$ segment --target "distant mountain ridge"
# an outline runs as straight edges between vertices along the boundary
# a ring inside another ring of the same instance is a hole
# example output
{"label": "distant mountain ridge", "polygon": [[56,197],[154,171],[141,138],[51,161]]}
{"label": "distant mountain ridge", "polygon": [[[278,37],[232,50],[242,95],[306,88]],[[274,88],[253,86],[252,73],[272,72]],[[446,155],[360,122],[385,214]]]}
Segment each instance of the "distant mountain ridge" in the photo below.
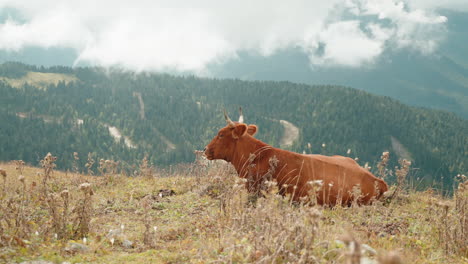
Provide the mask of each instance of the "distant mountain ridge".
{"label": "distant mountain ridge", "polygon": [[[373,168],[383,151],[391,151],[391,166],[396,165],[397,153],[403,158],[411,158],[413,162],[412,178],[420,180],[424,186],[442,183],[447,189],[452,183],[452,178],[459,173],[466,173],[468,164],[468,122],[452,113],[406,106],[391,98],[371,95],[363,91],[337,86],[295,84],[290,82],[225,80],[208,79],[189,76],[179,77],[163,74],[122,72],[95,68],[70,68],[66,67],[44,68],[16,63],[0,65],[0,78],[20,79],[33,73],[41,72],[48,76],[66,76],[66,78],[38,87],[32,82],[19,87],[11,86],[8,81],[0,81],[0,123],[0,160],[22,159],[35,165],[48,151],[59,156],[58,163],[61,169],[72,168],[75,161],[82,170],[89,152],[96,161],[101,158],[119,160],[122,166],[130,171],[146,156],[153,164],[162,165],[194,161],[194,149],[202,149],[225,123],[221,112],[225,106],[232,117],[237,118],[238,107],[243,106],[246,122],[259,125],[258,138],[274,146],[280,147],[284,131],[284,127],[280,120],[288,121],[299,129],[299,136],[288,149],[299,152],[346,155],[353,158],[358,157],[362,166],[367,161]],[[109,127],[114,127],[120,135],[118,141],[111,135]],[[73,152],[77,152],[81,158],[77,161],[73,160]]]}
{"label": "distant mountain ridge", "polygon": [[442,13],[448,17],[447,36],[435,53],[423,55],[414,51],[390,49],[371,65],[356,68],[340,67],[325,67],[315,66],[311,68],[307,55],[299,49],[288,49],[268,57],[264,57],[257,54],[246,53],[240,54],[238,59],[230,61],[222,65],[213,65],[210,69],[213,75],[222,78],[240,78],[244,80],[271,80],[280,81],[285,80],[315,85],[315,84],[342,85],[364,90],[374,94],[389,96],[411,105],[448,110],[468,119],[468,30],[468,13],[446,11]]}

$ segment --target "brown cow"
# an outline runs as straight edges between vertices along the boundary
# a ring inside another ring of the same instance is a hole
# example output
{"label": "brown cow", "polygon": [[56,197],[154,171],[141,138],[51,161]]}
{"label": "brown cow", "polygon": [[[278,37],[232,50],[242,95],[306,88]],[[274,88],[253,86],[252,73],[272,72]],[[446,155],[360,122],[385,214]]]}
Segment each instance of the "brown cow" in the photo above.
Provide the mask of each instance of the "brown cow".
{"label": "brown cow", "polygon": [[[358,165],[353,159],[341,156],[305,155],[272,147],[265,143],[253,137],[257,130],[257,126],[231,121],[225,112],[227,126],[221,129],[205,149],[205,155],[209,160],[221,159],[232,163],[241,178],[247,179],[247,188],[249,192],[258,193],[266,177],[276,180],[281,194],[290,194],[294,201],[300,201],[301,197],[308,198],[314,182],[321,181],[322,187],[316,194],[317,202],[322,205],[334,205],[338,203],[349,206],[354,199],[360,204],[368,204],[374,199],[378,199],[389,189],[386,183]],[[354,197],[356,190],[360,188],[360,197]]]}

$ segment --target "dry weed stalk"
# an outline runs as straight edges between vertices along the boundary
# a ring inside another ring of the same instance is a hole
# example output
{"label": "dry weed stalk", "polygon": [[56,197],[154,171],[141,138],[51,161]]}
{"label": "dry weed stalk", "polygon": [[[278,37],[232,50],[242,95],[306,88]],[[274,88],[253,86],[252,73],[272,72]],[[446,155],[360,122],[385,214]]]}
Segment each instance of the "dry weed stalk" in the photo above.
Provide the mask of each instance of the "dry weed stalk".
{"label": "dry weed stalk", "polygon": [[442,217],[439,224],[439,240],[443,247],[446,254],[450,254],[454,253],[468,256],[468,178],[464,175],[457,175],[457,179],[459,183],[454,193],[454,206],[447,202],[437,202],[436,204],[442,211]]}
{"label": "dry weed stalk", "polygon": [[391,201],[395,199],[404,188],[406,178],[409,172],[411,164],[411,161],[409,161],[405,159],[401,159],[399,160],[400,168],[396,167],[395,168],[395,174],[397,178],[397,184],[395,189],[391,196],[390,195],[389,201]]}
{"label": "dry weed stalk", "polygon": [[361,264],[362,253],[361,250],[361,243],[358,242],[352,235],[348,234],[347,236],[342,239],[342,240],[345,244],[347,246],[348,250],[345,254],[345,263],[348,264]]}
{"label": "dry weed stalk", "polygon": [[23,174],[25,163],[23,160],[17,160],[13,161],[13,162],[15,166],[16,171],[17,170],[20,175],[24,175]]}
{"label": "dry weed stalk", "polygon": [[[69,238],[69,235],[67,229],[68,224],[69,204],[69,191],[65,189],[59,195],[55,193],[49,193],[48,198],[46,199],[51,220],[51,227],[57,239],[61,239],[65,240]],[[60,204],[59,198],[61,198],[63,202],[62,208]]]}
{"label": "dry weed stalk", "polygon": [[152,178],[154,174],[154,168],[150,163],[148,160],[147,156],[145,156],[140,164],[139,169],[139,176],[147,177],[148,178]]}
{"label": "dry weed stalk", "polygon": [[[318,261],[312,252],[314,247],[314,243],[319,231],[319,220],[321,213],[317,208],[302,204],[291,206],[288,200],[278,194],[279,190],[276,181],[264,180],[261,195],[254,206],[250,206],[246,201],[244,184],[246,179],[238,179],[235,184],[231,185],[225,195],[225,211],[216,215],[214,222],[218,223],[216,248],[205,248],[207,250],[219,252],[218,261],[224,263],[273,263],[279,260],[284,263],[314,263]],[[232,175],[221,175],[220,178],[227,178]]]}
{"label": "dry weed stalk", "polygon": [[151,198],[148,194],[148,196],[144,197],[141,202],[141,206],[144,210],[144,216],[143,220],[144,222],[145,230],[143,234],[143,241],[144,245],[150,248],[154,248],[156,244],[155,237],[156,228],[151,228],[151,217],[149,213],[151,208]]}
{"label": "dry weed stalk", "polygon": [[47,197],[48,189],[48,182],[51,177],[53,173],[53,171],[56,166],[55,162],[57,159],[57,157],[51,156],[53,155],[49,152],[44,158],[44,159],[40,161],[41,166],[44,170],[43,177],[43,193],[44,197]]}
{"label": "dry weed stalk", "polygon": [[455,200],[454,215],[457,219],[457,227],[454,236],[454,241],[459,252],[460,252],[466,256],[468,256],[468,178],[464,175],[457,175],[458,180],[459,184],[455,193],[454,198]]}
{"label": "dry weed stalk", "polygon": [[366,162],[364,166],[364,170],[365,169],[369,171],[370,171],[372,167],[369,166],[369,162]]}
{"label": "dry weed stalk", "polygon": [[233,192],[233,185],[238,185],[239,189],[242,190],[246,184],[247,180],[238,178],[236,173],[231,166],[225,166],[223,163],[223,166],[214,166],[207,169],[203,167],[199,167],[197,168],[203,170],[203,173],[197,173],[197,177],[195,183],[196,187],[201,195],[205,195],[209,196],[214,199],[219,201],[220,210],[225,212],[226,207],[226,203],[230,200],[233,195],[241,194],[243,192]]}
{"label": "dry weed stalk", "polygon": [[83,193],[83,199],[79,200],[77,205],[73,211],[76,215],[74,221],[74,233],[76,238],[81,238],[86,237],[89,232],[90,228],[90,223],[93,211],[92,200],[93,191],[90,183],[84,183],[79,186],[79,188]]}
{"label": "dry weed stalk", "polygon": [[16,216],[15,220],[16,228],[17,228],[15,233],[20,237],[24,238],[28,236],[29,231],[29,227],[28,222],[26,215],[26,205],[27,207],[26,192],[27,192],[26,187],[25,177],[23,175],[19,175],[18,179],[21,183],[22,187],[20,193],[18,204],[16,210]]}
{"label": "dry weed stalk", "polygon": [[388,164],[389,158],[390,155],[388,151],[384,152],[383,151],[380,162],[377,165],[378,171],[381,179],[385,179],[386,178],[387,168],[386,168]]}
{"label": "dry weed stalk", "polygon": [[[249,204],[255,205],[256,201],[262,194],[262,190],[264,190],[266,186],[265,187],[265,182],[272,182],[275,171],[279,161],[275,155],[268,160],[269,164],[268,171],[263,175],[255,175],[249,171],[246,184],[248,192],[249,192],[248,196],[248,200]],[[256,165],[252,162],[255,160],[256,156],[255,154],[251,154],[249,157],[247,166],[250,168],[255,168]]]}
{"label": "dry weed stalk", "polygon": [[353,207],[358,207],[360,205],[360,201],[363,197],[361,187],[358,183],[358,185],[353,186],[351,193],[353,199],[351,205]]}
{"label": "dry weed stalk", "polygon": [[85,165],[85,166],[87,170],[88,175],[92,175],[94,174],[92,168],[95,162],[96,161],[92,158],[92,154],[90,153],[88,153],[87,162]]}
{"label": "dry weed stalk", "polygon": [[366,254],[370,254],[372,256],[376,256],[377,252],[367,244],[363,244],[360,242],[353,236],[350,230],[347,235],[342,237],[341,242],[345,244],[346,246],[345,252],[338,258],[344,257],[344,263],[349,264],[377,263],[382,264],[403,264],[403,261],[399,253],[395,251],[389,252],[381,252],[377,257],[377,261],[375,261],[366,256]]}
{"label": "dry weed stalk", "polygon": [[463,217],[463,219],[459,219],[465,224],[461,225],[463,228],[463,234],[467,234],[464,237],[468,239],[468,226],[468,177],[464,175],[457,175],[457,179],[459,182],[457,189],[454,196],[455,198],[455,209],[459,212],[460,212]]}
{"label": "dry weed stalk", "polygon": [[429,204],[429,213],[435,215],[440,215],[436,222],[435,228],[438,233],[438,242],[446,255],[459,254],[463,256],[468,256],[468,194],[468,181],[466,176],[458,174],[456,178],[459,182],[457,187],[454,191],[453,200],[443,200],[432,197]]}
{"label": "dry weed stalk", "polygon": [[79,166],[78,164],[79,160],[79,156],[77,152],[73,152],[73,157],[72,168],[74,173],[78,174],[79,172]]}
{"label": "dry weed stalk", "polygon": [[196,178],[196,182],[199,187],[201,184],[201,177],[205,176],[208,170],[208,166],[210,162],[206,157],[204,153],[204,151],[198,150],[194,150],[195,158],[194,162],[192,163],[193,173],[193,174]]}
{"label": "dry weed stalk", "polygon": [[0,175],[2,176],[3,180],[3,188],[2,186],[3,192],[2,190],[2,195],[6,195],[6,188],[7,174],[5,170],[1,168],[0,169]]}
{"label": "dry weed stalk", "polygon": [[309,203],[310,206],[313,206],[318,205],[318,199],[317,194],[323,187],[323,181],[321,180],[317,180],[313,181],[309,181],[308,184],[308,185],[312,186],[308,192],[308,201],[304,201],[308,203]]}
{"label": "dry weed stalk", "polygon": [[5,192],[5,196],[0,201],[0,244],[11,246],[13,242],[19,245],[23,245],[22,239],[28,239],[31,233],[30,215],[28,206],[29,202],[26,198],[26,194],[27,194],[25,178],[23,175],[19,175],[18,180],[21,186],[9,195]]}
{"label": "dry weed stalk", "polygon": [[69,214],[69,191],[66,189],[60,193],[60,195],[63,201],[63,207],[62,214],[60,232],[59,230],[58,236],[64,238],[64,239],[68,239],[68,233],[67,229]]}
{"label": "dry weed stalk", "polygon": [[51,217],[51,227],[53,231],[54,234],[58,234],[57,235],[60,240],[62,238],[61,229],[62,226],[60,214],[60,206],[58,200],[59,196],[55,193],[49,193],[47,198],[46,200],[50,217]]}
{"label": "dry weed stalk", "polygon": [[1,219],[4,219],[2,218],[6,217],[5,211],[6,211],[3,207],[3,202],[6,196],[6,179],[7,175],[6,171],[1,168],[0,169],[0,175],[2,176],[3,180],[3,185],[2,189],[3,189],[2,193],[0,196],[0,246],[3,246],[3,241],[2,236],[3,238],[4,230],[3,225]]}
{"label": "dry weed stalk", "polygon": [[98,169],[102,176],[103,174],[105,181],[106,184],[110,184],[113,183],[115,174],[117,173],[117,169],[119,164],[120,163],[112,160],[108,160],[100,159]]}

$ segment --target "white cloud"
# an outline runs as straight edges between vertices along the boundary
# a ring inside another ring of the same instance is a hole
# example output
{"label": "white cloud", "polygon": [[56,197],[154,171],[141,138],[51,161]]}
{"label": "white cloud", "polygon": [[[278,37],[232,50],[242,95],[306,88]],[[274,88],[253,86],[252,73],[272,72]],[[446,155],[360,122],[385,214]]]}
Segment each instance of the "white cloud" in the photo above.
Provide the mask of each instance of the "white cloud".
{"label": "white cloud", "polygon": [[72,47],[79,55],[76,62],[86,62],[103,66],[118,66],[135,70],[173,70],[201,72],[208,64],[220,62],[234,58],[241,51],[255,52],[268,56],[288,47],[302,47],[314,65],[339,65],[353,67],[371,63],[388,48],[408,48],[428,53],[432,52],[440,42],[441,34],[433,34],[443,32],[446,18],[435,13],[440,6],[433,0],[431,5],[415,0],[406,3],[389,0],[344,0],[314,1],[308,0],[286,1],[281,0],[237,1],[226,3],[219,1],[197,1],[196,5],[179,0],[173,1],[153,1],[95,0],[73,1],[47,0],[38,1],[12,0],[0,0],[0,8],[10,7],[18,10],[26,22],[20,23],[10,18],[0,25],[0,49],[17,51],[29,46],[50,47]]}
{"label": "white cloud", "polygon": [[360,29],[359,21],[342,21],[331,24],[319,34],[318,39],[319,43],[323,43],[323,51],[318,54],[311,52],[310,57],[311,64],[320,65],[333,65],[354,66],[358,66],[370,61],[374,58],[382,53],[384,41],[381,39],[369,37]]}
{"label": "white cloud", "polygon": [[361,14],[366,15],[377,16],[379,21],[386,20],[390,22],[389,27],[393,32],[388,39],[391,43],[396,45],[401,48],[411,48],[425,53],[429,53],[433,51],[443,36],[444,25],[447,20],[447,18],[422,9],[409,9],[409,6],[403,2],[397,2],[382,0],[363,0],[359,1],[353,1],[356,5],[360,5]]}
{"label": "white cloud", "polygon": [[409,0],[409,5],[413,8],[415,8],[427,10],[437,10],[444,9],[463,12],[467,12],[468,10],[468,2],[465,0]]}

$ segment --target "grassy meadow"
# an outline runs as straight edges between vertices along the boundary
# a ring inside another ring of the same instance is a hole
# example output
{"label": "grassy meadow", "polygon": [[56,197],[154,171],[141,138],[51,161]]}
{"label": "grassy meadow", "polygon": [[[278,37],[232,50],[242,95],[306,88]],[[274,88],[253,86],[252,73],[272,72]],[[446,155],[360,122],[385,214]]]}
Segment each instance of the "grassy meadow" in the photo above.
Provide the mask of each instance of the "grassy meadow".
{"label": "grassy meadow", "polygon": [[230,165],[223,163],[181,165],[164,170],[151,167],[145,159],[130,177],[119,172],[119,164],[111,160],[88,161],[87,167],[98,166],[101,176],[71,172],[54,171],[55,158],[49,154],[41,162],[42,168],[30,167],[19,160],[0,164],[0,262],[18,263],[35,260],[43,260],[48,263],[301,263],[468,263],[468,180],[460,175],[458,188],[451,197],[442,198],[433,189],[417,193],[406,186],[402,180],[397,186],[392,186],[391,192],[398,190],[389,203],[377,202],[372,205],[328,208],[318,206],[291,204],[288,199],[277,195],[275,184],[268,183],[263,197],[252,204],[242,182]]}
{"label": "grassy meadow", "polygon": [[70,74],[56,73],[31,72],[29,71],[26,75],[20,78],[14,78],[0,77],[0,80],[4,81],[13,87],[18,88],[22,87],[27,84],[42,89],[46,89],[50,85],[56,85],[60,82],[64,82],[66,84],[77,81],[79,80],[75,76]]}

